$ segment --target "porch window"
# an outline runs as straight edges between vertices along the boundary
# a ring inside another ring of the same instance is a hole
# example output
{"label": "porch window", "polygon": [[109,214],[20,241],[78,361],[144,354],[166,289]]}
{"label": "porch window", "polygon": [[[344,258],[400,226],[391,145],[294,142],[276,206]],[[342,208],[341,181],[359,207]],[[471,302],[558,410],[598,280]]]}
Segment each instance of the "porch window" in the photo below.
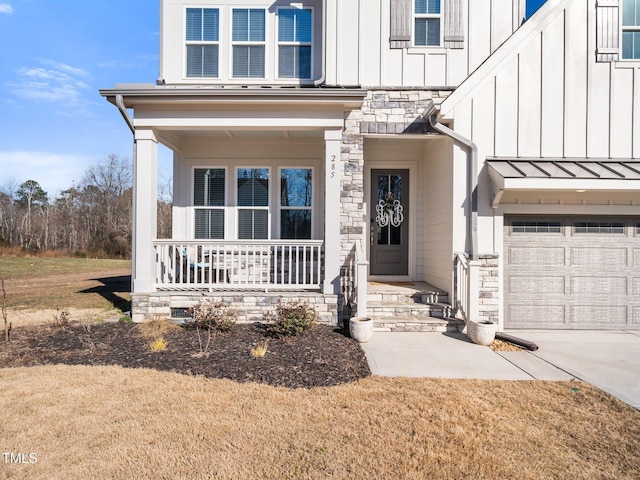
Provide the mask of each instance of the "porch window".
{"label": "porch window", "polygon": [[441,46],[441,0],[414,0],[414,44],[417,46]]}
{"label": "porch window", "polygon": [[640,0],[623,0],[622,25],[622,58],[627,59],[636,60],[640,59]]}
{"label": "porch window", "polygon": [[232,31],[233,73],[234,78],[265,78],[265,9],[244,9],[233,9]]}
{"label": "porch window", "polygon": [[186,8],[186,46],[187,52],[186,73],[189,78],[200,78],[204,77],[217,78],[219,74],[218,60],[219,54],[219,10],[208,8]]}
{"label": "porch window", "polygon": [[197,168],[194,172],[194,186],[195,226],[194,239],[225,239],[225,170],[222,168],[215,168],[207,169]]}
{"label": "porch window", "polygon": [[312,10],[297,8],[279,8],[278,13],[278,78],[296,78],[307,79],[311,78],[312,36]]}
{"label": "porch window", "polygon": [[239,168],[237,171],[237,195],[238,217],[238,239],[269,239],[269,169],[265,168]]}
{"label": "porch window", "polygon": [[280,194],[280,239],[311,239],[312,211],[312,188],[313,180],[312,169],[290,168],[282,168],[280,176],[281,189]]}

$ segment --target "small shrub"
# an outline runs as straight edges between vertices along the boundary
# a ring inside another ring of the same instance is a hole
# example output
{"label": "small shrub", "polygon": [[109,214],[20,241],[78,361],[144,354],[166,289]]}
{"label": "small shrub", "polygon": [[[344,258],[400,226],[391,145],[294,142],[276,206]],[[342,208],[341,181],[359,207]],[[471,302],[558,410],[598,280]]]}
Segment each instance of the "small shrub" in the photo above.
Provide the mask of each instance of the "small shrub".
{"label": "small shrub", "polygon": [[251,356],[255,358],[262,358],[266,355],[268,348],[269,340],[266,340],[258,344],[253,348],[250,351]]}
{"label": "small shrub", "polygon": [[168,342],[161,337],[153,341],[150,345],[150,349],[155,352],[163,351],[166,350],[167,346],[168,346]]}
{"label": "small shrub", "polygon": [[186,322],[185,325],[194,328],[211,330],[221,332],[228,332],[234,326],[237,321],[237,316],[236,311],[223,302],[218,302],[206,299],[201,299],[198,303],[188,309],[189,316],[194,320]]}
{"label": "small shrub", "polygon": [[286,302],[281,301],[276,307],[276,313],[269,312],[263,316],[263,320],[269,323],[267,327],[267,332],[271,335],[277,338],[290,337],[301,335],[308,331],[319,318],[315,309],[305,302],[294,301]]}
{"label": "small shrub", "polygon": [[69,325],[70,317],[70,312],[63,310],[62,311],[58,310],[56,314],[53,315],[53,321],[52,323],[55,328],[59,328],[64,329]]}
{"label": "small shrub", "polygon": [[125,314],[120,317],[118,321],[120,323],[133,323],[131,316]]}

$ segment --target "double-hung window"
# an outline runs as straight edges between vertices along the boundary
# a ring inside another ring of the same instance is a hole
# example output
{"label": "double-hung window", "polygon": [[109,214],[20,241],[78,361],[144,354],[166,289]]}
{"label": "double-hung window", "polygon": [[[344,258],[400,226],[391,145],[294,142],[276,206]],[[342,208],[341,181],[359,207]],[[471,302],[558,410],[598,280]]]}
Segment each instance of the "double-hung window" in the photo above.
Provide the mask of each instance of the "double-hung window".
{"label": "double-hung window", "polygon": [[441,46],[441,0],[414,0],[414,44],[417,46]]}
{"label": "double-hung window", "polygon": [[189,78],[218,78],[219,72],[219,10],[212,8],[186,8],[186,76]]}
{"label": "double-hung window", "polygon": [[249,239],[269,239],[269,168],[239,168],[237,171],[237,195],[238,217],[238,239],[244,240]]}
{"label": "double-hung window", "polygon": [[623,0],[622,6],[623,10],[622,15],[622,59],[627,59],[636,60],[640,59],[640,0]]}
{"label": "double-hung window", "polygon": [[266,40],[265,13],[265,9],[248,9],[250,8],[238,9],[234,8],[232,12],[232,51],[233,63],[232,72],[234,78],[265,78],[265,44]]}
{"label": "double-hung window", "polygon": [[282,168],[280,172],[280,238],[285,239],[311,239],[312,211],[312,192],[313,178],[312,169],[306,168]]}
{"label": "double-hung window", "polygon": [[225,239],[225,168],[196,168],[194,172],[194,186],[195,226],[194,239]]}
{"label": "double-hung window", "polygon": [[307,8],[279,8],[278,13],[278,78],[310,79],[312,75],[312,10]]}

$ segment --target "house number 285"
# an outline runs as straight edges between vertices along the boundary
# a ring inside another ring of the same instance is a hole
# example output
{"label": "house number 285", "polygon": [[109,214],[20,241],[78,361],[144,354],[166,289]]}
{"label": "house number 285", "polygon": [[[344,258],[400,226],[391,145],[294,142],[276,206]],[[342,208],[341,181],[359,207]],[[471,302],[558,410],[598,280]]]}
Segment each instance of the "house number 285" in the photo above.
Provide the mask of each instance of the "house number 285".
{"label": "house number 285", "polygon": [[336,156],[332,154],[331,159],[330,165],[331,173],[330,178],[335,178],[336,172]]}

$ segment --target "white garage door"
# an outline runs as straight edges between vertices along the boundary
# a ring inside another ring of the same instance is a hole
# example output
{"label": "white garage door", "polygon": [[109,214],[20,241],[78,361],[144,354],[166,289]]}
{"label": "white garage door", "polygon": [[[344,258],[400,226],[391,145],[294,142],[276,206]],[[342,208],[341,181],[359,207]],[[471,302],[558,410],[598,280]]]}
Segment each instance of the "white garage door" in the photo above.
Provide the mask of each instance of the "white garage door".
{"label": "white garage door", "polygon": [[514,217],[505,217],[504,282],[505,328],[607,329],[640,329],[640,218],[598,217]]}

